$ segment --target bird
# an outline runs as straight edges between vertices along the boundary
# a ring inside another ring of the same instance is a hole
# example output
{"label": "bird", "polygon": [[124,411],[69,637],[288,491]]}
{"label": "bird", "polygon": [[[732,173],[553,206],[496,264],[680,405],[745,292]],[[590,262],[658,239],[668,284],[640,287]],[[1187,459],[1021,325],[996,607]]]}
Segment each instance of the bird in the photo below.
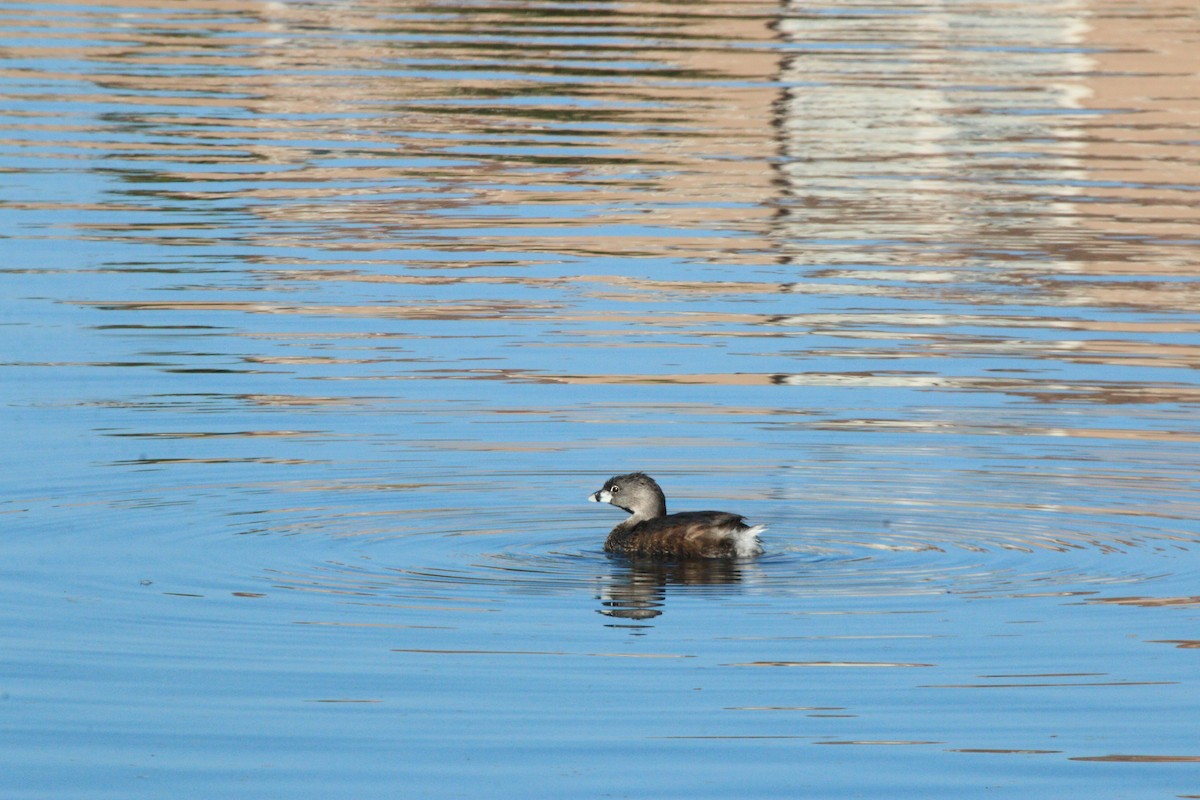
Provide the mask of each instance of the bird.
{"label": "bird", "polygon": [[603,488],[587,497],[592,502],[608,503],[629,512],[630,516],[611,530],[604,544],[605,552],[661,558],[731,558],[755,556],[764,552],[758,537],[766,529],[765,525],[746,526],[742,515],[718,511],[696,511],[667,514],[665,495],[657,482],[645,473],[635,472],[614,476],[605,482]]}

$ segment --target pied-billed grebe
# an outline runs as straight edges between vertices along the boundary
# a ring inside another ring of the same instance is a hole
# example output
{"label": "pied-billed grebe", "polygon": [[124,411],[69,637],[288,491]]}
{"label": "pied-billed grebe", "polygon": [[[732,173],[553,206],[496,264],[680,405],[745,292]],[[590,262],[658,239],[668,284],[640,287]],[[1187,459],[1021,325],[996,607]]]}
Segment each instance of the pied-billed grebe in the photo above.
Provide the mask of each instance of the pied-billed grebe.
{"label": "pied-billed grebe", "polygon": [[667,514],[665,496],[658,484],[643,472],[615,476],[608,480],[602,489],[589,496],[591,502],[606,502],[628,511],[632,515],[612,530],[603,546],[606,551],[634,555],[658,557],[695,557],[710,558],[755,556],[763,551],[757,535],[766,529],[764,525],[747,526],[740,515],[716,511],[701,511]]}

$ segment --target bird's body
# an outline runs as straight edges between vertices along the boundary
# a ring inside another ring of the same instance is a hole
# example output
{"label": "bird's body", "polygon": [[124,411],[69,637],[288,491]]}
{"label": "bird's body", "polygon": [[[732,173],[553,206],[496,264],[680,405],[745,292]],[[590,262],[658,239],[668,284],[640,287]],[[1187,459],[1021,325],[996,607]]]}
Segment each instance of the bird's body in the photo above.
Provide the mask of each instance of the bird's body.
{"label": "bird's body", "polygon": [[630,512],[630,516],[611,531],[604,545],[606,551],[629,555],[662,558],[723,558],[755,556],[763,551],[757,535],[765,529],[764,525],[748,526],[741,515],[718,511],[696,511],[667,514],[665,496],[656,482],[642,472],[616,476],[607,481],[604,488],[589,497],[592,502],[606,502]]}

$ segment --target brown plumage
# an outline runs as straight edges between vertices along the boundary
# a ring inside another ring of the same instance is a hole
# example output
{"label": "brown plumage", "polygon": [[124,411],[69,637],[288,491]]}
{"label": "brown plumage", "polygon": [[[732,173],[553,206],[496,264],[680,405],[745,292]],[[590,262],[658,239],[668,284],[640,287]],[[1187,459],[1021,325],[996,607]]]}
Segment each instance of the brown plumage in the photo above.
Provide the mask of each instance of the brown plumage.
{"label": "brown plumage", "polygon": [[668,558],[694,557],[709,558],[753,556],[763,552],[757,536],[766,526],[746,526],[741,515],[717,511],[698,511],[667,514],[665,496],[658,484],[643,472],[615,476],[607,481],[602,489],[588,497],[592,502],[606,502],[630,512],[630,516],[611,531],[604,545],[605,550],[629,555]]}

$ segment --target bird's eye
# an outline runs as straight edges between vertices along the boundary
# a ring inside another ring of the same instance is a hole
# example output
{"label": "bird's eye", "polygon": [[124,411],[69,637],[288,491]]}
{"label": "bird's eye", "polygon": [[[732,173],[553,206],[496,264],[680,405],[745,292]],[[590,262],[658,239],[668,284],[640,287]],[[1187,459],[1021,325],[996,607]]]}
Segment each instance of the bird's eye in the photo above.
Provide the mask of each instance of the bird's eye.
{"label": "bird's eye", "polygon": [[609,488],[610,493],[615,494],[619,492],[619,488],[621,488],[617,485],[614,485]]}

